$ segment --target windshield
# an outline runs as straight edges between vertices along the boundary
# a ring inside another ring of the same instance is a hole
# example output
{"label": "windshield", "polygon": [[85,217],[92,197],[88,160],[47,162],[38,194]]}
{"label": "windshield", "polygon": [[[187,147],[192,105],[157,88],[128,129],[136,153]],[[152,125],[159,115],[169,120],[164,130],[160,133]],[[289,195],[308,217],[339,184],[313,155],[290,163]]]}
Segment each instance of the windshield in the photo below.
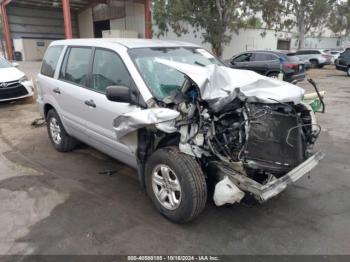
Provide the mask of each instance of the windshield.
{"label": "windshield", "polygon": [[9,68],[13,66],[8,62],[8,61],[3,58],[0,58],[0,68]]}
{"label": "windshield", "polygon": [[180,91],[186,77],[184,74],[170,67],[155,61],[158,58],[199,66],[205,66],[213,64],[223,65],[222,63],[207,51],[201,48],[176,47],[168,48],[163,47],[161,48],[144,48],[132,49],[128,52],[152,93],[157,99],[162,100],[167,97],[168,97],[175,91]]}

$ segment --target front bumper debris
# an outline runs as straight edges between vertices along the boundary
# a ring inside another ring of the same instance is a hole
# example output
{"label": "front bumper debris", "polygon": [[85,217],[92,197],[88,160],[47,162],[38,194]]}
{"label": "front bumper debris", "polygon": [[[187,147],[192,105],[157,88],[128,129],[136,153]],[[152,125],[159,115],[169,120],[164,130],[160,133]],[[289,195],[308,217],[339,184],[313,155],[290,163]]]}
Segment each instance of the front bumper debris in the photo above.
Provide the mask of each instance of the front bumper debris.
{"label": "front bumper debris", "polygon": [[260,202],[264,202],[280,193],[290,184],[296,181],[314,168],[324,156],[325,154],[321,152],[317,152],[305,161],[283,176],[279,178],[269,182],[263,185],[246,176],[240,174],[235,171],[229,166],[224,164],[217,166],[221,170],[217,170],[221,173],[220,175],[228,176],[230,179],[237,187],[246,192],[249,192],[254,195],[256,199]]}

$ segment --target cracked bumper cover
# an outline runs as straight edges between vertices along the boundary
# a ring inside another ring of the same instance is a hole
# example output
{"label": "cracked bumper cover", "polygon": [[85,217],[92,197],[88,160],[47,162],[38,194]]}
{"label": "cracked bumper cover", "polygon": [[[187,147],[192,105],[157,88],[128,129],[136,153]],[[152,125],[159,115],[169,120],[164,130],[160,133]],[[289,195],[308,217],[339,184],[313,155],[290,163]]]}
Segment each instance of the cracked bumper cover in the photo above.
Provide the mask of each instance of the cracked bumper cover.
{"label": "cracked bumper cover", "polygon": [[241,190],[252,193],[260,202],[264,202],[280,193],[290,184],[297,181],[299,179],[314,168],[324,156],[325,154],[321,152],[317,152],[314,154],[305,161],[293,169],[283,176],[268,183],[263,185],[251,179],[232,170],[232,168],[225,165],[220,165],[220,170],[223,174],[228,176],[234,184],[238,186]]}

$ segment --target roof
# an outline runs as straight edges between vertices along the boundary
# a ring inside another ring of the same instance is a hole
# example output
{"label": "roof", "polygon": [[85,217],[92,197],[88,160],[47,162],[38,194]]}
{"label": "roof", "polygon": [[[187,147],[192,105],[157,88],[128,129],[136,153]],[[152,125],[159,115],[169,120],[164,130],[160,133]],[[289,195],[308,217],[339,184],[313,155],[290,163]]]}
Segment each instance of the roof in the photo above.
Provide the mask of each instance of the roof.
{"label": "roof", "polygon": [[[13,5],[26,7],[47,8],[62,8],[62,1],[60,0],[12,0],[11,3]],[[78,11],[83,9],[90,5],[92,1],[90,0],[70,0],[70,8],[75,11]],[[0,4],[1,3],[5,0],[0,0]]]}
{"label": "roof", "polygon": [[278,50],[252,50],[248,51],[245,52],[249,52],[252,53],[257,52],[271,53],[273,54],[283,54],[283,52]]}
{"label": "roof", "polygon": [[53,41],[52,45],[93,45],[97,43],[114,43],[122,45],[128,48],[135,48],[156,47],[177,47],[181,46],[188,47],[201,47],[192,43],[177,41],[162,40],[146,39],[121,38],[93,38],[89,39],[73,39]]}

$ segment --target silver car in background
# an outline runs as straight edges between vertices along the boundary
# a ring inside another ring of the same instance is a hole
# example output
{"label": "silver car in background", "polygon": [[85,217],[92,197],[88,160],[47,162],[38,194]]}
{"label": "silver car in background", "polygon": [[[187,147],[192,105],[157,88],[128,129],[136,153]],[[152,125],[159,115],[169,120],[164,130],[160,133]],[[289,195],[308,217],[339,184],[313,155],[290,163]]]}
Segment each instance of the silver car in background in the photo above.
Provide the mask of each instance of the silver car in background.
{"label": "silver car in background", "polygon": [[304,50],[300,50],[296,51],[296,55],[302,59],[303,60],[308,60],[311,64],[312,67],[317,68],[322,68],[326,65],[330,65],[332,62],[333,56],[327,53],[323,50],[311,49],[302,49]]}

